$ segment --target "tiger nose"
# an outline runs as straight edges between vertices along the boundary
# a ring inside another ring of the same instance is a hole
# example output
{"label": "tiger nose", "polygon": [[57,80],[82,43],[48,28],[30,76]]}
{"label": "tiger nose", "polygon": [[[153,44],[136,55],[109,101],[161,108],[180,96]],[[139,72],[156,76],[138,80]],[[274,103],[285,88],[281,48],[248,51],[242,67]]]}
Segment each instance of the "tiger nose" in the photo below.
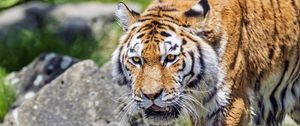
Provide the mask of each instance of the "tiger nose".
{"label": "tiger nose", "polygon": [[150,94],[146,94],[142,92],[143,96],[144,96],[148,99],[153,101],[159,97],[161,95],[162,95],[163,90],[161,90],[158,92]]}

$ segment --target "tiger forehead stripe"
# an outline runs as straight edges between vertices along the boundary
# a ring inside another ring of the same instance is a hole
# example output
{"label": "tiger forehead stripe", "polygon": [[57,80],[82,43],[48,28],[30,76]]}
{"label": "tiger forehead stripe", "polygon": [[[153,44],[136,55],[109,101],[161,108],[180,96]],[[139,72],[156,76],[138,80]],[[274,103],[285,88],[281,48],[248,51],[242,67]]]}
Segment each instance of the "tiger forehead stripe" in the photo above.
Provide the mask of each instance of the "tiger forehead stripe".
{"label": "tiger forehead stripe", "polygon": [[[197,43],[198,41],[191,37],[190,35],[186,34],[180,33],[180,37],[181,36],[192,41],[193,42]],[[185,41],[186,43],[186,40]]]}
{"label": "tiger forehead stripe", "polygon": [[[169,19],[163,18],[165,19],[160,19],[161,22],[166,22],[170,23],[175,24],[178,26],[182,26],[186,27],[189,25],[181,25],[180,22],[173,19]],[[142,18],[138,20],[138,21],[142,23],[142,22],[151,21],[154,19],[150,17],[146,17],[148,18]]]}
{"label": "tiger forehead stripe", "polygon": [[155,11],[155,12],[159,10],[160,11],[168,12],[175,11],[179,11],[175,8],[171,8],[167,6],[159,6],[152,8],[147,11]]}
{"label": "tiger forehead stripe", "polygon": [[161,21],[165,21],[169,20],[170,21],[177,22],[177,24],[180,24],[179,21],[180,23],[180,20],[170,15],[164,13],[160,15],[151,13],[147,14],[146,14],[141,17],[138,21],[138,22],[142,22],[150,20],[153,20],[153,17],[159,18]]}
{"label": "tiger forehead stripe", "polygon": [[138,39],[143,37],[145,34],[141,33],[143,34],[138,35],[137,37]]}
{"label": "tiger forehead stripe", "polygon": [[166,14],[162,14],[163,17],[165,17],[169,18],[173,20],[175,20],[179,22],[180,21],[176,18]]}
{"label": "tiger forehead stripe", "polygon": [[163,31],[159,33],[161,34],[159,35],[165,36],[163,37],[167,37],[172,36],[170,34],[164,31]]}

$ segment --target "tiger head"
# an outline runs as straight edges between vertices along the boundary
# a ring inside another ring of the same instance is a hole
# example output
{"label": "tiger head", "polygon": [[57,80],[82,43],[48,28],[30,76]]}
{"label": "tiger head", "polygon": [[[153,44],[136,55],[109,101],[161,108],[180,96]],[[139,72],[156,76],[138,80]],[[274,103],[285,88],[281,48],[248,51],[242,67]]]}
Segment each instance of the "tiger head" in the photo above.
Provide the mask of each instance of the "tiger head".
{"label": "tiger head", "polygon": [[214,89],[218,80],[219,73],[218,54],[215,48],[205,41],[204,37],[197,32],[193,32],[197,25],[201,25],[205,19],[209,14],[210,6],[206,0],[199,1],[195,0],[188,1],[182,0],[184,2],[172,3],[158,1],[154,1],[152,5],[142,14],[137,13],[131,10],[124,4],[120,3],[117,8],[116,15],[125,32],[120,41],[120,44],[113,54],[112,60],[113,66],[113,75],[120,83],[128,85],[131,89],[128,108],[136,110],[138,109],[142,110],[146,118],[156,123],[164,124],[172,121],[185,113],[196,113],[198,108],[192,106],[199,106],[199,103],[208,100],[209,93],[198,93],[202,91],[208,91]]}

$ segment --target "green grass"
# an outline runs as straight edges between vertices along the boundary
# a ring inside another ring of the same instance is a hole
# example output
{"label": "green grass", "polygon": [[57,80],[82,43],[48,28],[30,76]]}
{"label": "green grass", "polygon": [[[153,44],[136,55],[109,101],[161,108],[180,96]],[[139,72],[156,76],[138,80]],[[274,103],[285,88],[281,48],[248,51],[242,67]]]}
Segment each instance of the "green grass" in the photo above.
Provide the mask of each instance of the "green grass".
{"label": "green grass", "polygon": [[6,71],[2,68],[0,66],[0,122],[3,121],[4,118],[6,113],[8,112],[10,106],[13,102],[15,99],[15,93],[13,89],[9,86],[4,84],[4,78],[6,74]]}
{"label": "green grass", "polygon": [[[113,23],[112,25],[106,28],[106,29],[110,32],[105,32],[101,38],[101,42],[98,43],[96,51],[92,54],[90,58],[95,61],[98,65],[102,65],[103,64],[109,60],[110,60],[112,52],[113,52],[118,44],[119,40],[120,37],[123,32],[122,32],[121,28],[117,23]],[[112,29],[110,30],[108,30],[108,29]]]}
{"label": "green grass", "polygon": [[1,0],[0,3],[0,9],[3,8],[9,7],[13,5],[18,3],[20,1],[18,0]]}
{"label": "green grass", "polygon": [[180,117],[182,118],[178,118],[180,119],[175,122],[175,126],[193,126],[193,125],[189,117],[183,118],[185,117]]}
{"label": "green grass", "polygon": [[93,38],[89,39],[84,39],[78,38],[75,42],[67,43],[58,38],[57,36],[46,30],[22,30],[20,31],[16,31],[4,37],[0,40],[0,51],[1,49],[0,58],[0,66],[4,68],[9,71],[15,71],[19,70],[23,67],[29,63],[41,53],[52,52],[69,55],[81,59],[88,59],[94,51],[96,47],[97,43]]}

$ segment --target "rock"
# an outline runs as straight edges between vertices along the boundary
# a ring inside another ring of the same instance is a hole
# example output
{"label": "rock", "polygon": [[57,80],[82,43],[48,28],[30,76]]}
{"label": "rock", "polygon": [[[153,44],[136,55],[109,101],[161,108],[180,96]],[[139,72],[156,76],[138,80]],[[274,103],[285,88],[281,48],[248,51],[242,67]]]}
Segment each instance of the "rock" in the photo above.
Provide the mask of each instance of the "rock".
{"label": "rock", "polygon": [[57,54],[53,53],[45,53],[47,54],[42,54],[35,59],[32,63],[25,67],[19,72],[16,72],[12,73],[6,77],[6,84],[10,84],[14,86],[15,88],[17,97],[17,101],[14,103],[14,107],[15,107],[19,106],[22,102],[32,97],[42,88],[47,84],[53,80],[74,64],[80,60],[71,57]]}
{"label": "rock", "polygon": [[[120,122],[120,116],[119,118],[116,109],[120,106],[117,101],[118,97],[127,97],[128,87],[119,85],[113,82],[109,71],[103,71],[106,69],[99,69],[92,61],[88,60],[77,63],[74,65],[56,79],[51,82],[42,89],[31,99],[25,102],[19,107],[6,116],[4,124],[6,126],[110,126],[145,125],[139,114],[130,120],[125,116],[124,121]],[[107,68],[111,65],[107,64]]]}
{"label": "rock", "polygon": [[[66,42],[73,41],[77,35],[83,35],[80,37],[95,37],[101,35],[107,25],[112,23],[114,19],[114,12],[116,9],[116,4],[105,4],[96,2],[76,3],[71,3],[58,5],[54,5],[48,4],[41,2],[30,2],[8,9],[0,13],[0,38],[6,36],[10,32],[12,32],[26,29],[27,30],[36,29],[51,28],[55,34],[63,38]],[[130,7],[136,10],[140,10],[139,6],[131,3]]]}
{"label": "rock", "polygon": [[[126,86],[118,84],[112,80],[112,76],[110,73],[112,67],[110,63],[106,63],[100,70],[93,61],[87,60],[88,61],[83,61],[76,64],[71,67],[58,77],[45,86],[32,98],[26,101],[21,105],[9,113],[6,117],[3,125],[6,126],[141,126],[148,125],[140,113],[134,113],[130,118],[126,114],[121,122],[121,119],[125,113],[121,113],[121,116],[118,116],[118,112],[120,106],[123,106],[121,97],[125,98],[130,96],[128,93],[129,88]],[[285,120],[284,124],[289,125],[297,125],[288,116]],[[175,126],[181,125],[181,123],[176,123]]]}

